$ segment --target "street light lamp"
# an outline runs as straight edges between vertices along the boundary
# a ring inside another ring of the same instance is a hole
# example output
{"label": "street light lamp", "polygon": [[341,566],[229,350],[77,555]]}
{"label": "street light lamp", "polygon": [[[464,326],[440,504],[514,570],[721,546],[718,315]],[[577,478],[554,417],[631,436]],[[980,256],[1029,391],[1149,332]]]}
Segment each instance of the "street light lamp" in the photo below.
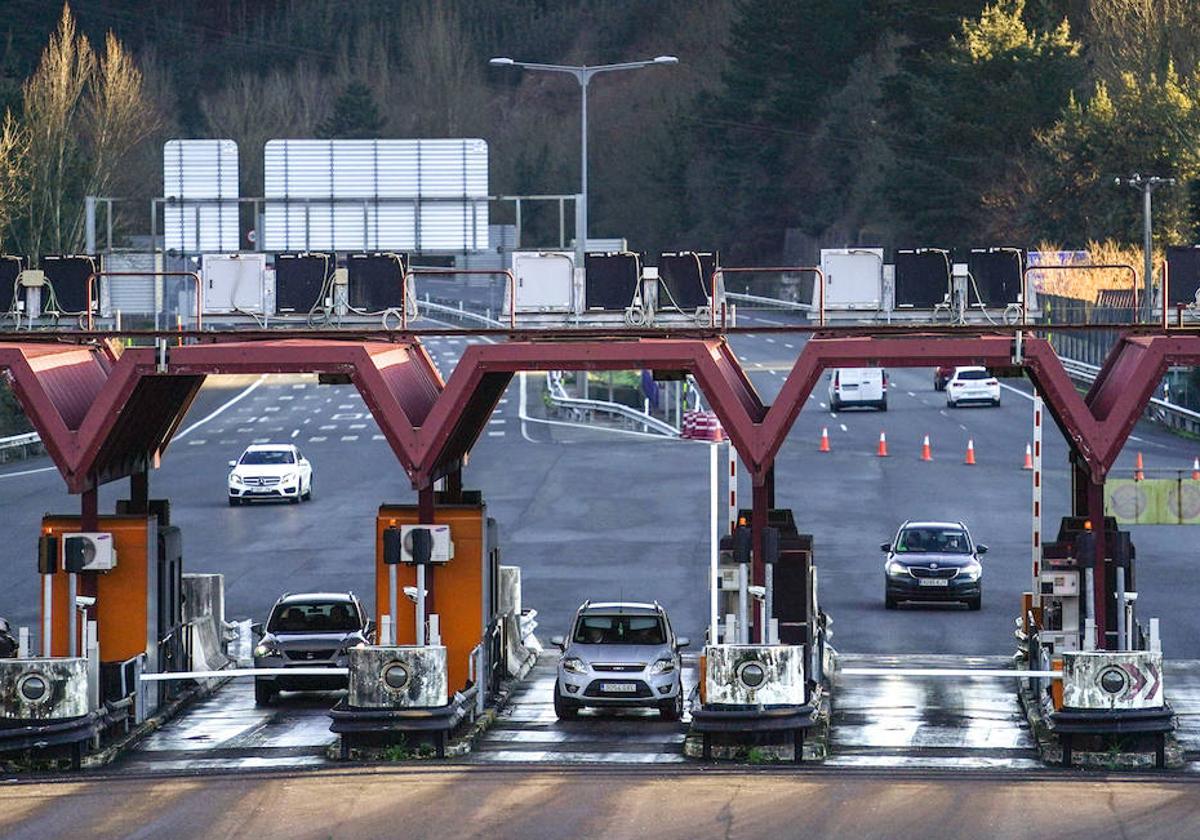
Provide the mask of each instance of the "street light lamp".
{"label": "street light lamp", "polygon": [[494,57],[489,60],[489,65],[497,67],[515,67],[528,70],[564,73],[571,75],[578,81],[581,89],[581,193],[577,210],[576,253],[580,265],[587,240],[588,220],[587,91],[592,77],[601,73],[640,69],[653,66],[678,64],[679,58],[669,55],[660,55],[651,59],[595,66],[579,65],[562,65],[517,61],[509,57]]}
{"label": "street light lamp", "polygon": [[[1114,178],[1114,185],[1126,185],[1143,193],[1143,204],[1144,292],[1142,307],[1143,319],[1148,322],[1152,319],[1153,305],[1153,292],[1152,273],[1153,269],[1152,246],[1152,206],[1151,193],[1160,186],[1175,186],[1176,178],[1164,178],[1156,176],[1143,176],[1136,172],[1126,179],[1119,177]],[[1167,294],[1165,288],[1162,293]]]}

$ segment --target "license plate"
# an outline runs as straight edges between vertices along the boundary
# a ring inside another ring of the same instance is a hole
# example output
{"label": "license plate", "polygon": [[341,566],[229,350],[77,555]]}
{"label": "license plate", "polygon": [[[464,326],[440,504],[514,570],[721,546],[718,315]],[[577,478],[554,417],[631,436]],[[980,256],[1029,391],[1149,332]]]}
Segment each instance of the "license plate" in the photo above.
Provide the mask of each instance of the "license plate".
{"label": "license plate", "polygon": [[630,693],[636,691],[636,684],[632,683],[618,683],[604,682],[600,687],[602,692],[617,693]]}
{"label": "license plate", "polygon": [[922,579],[919,581],[919,585],[925,587],[948,587],[948,579],[932,578],[929,579]]}

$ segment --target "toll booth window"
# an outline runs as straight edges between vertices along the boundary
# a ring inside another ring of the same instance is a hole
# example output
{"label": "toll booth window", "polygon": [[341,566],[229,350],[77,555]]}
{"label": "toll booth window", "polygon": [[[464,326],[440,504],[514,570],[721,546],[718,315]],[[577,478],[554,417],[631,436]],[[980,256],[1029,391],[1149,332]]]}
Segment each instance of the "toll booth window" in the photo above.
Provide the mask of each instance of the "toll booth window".
{"label": "toll booth window", "polygon": [[246,465],[282,465],[295,463],[294,454],[289,450],[256,450],[244,452],[240,463]]}
{"label": "toll booth window", "polygon": [[965,532],[954,529],[910,528],[902,532],[896,548],[897,552],[908,552],[966,554],[970,553],[970,546]]}
{"label": "toll booth window", "polygon": [[331,603],[289,603],[276,606],[267,626],[268,632],[278,633],[353,632],[361,629],[359,617],[351,604],[343,602]]}
{"label": "toll booth window", "polygon": [[585,615],[580,618],[574,637],[574,642],[581,644],[595,644],[658,645],[665,644],[666,635],[662,622],[657,616],[601,615]]}

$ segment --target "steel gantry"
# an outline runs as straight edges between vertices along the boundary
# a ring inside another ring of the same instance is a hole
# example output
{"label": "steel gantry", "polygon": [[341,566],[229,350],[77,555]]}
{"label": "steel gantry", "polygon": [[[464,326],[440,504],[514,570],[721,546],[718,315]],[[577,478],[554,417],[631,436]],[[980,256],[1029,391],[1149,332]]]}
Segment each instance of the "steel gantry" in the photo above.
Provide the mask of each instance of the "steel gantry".
{"label": "steel gantry", "polygon": [[[1080,396],[1048,340],[1015,330],[969,332],[959,329],[874,330],[860,327],[816,330],[802,347],[774,403],[765,406],[723,334],[685,329],[668,337],[588,330],[509,332],[492,343],[470,345],[447,380],[443,379],[416,333],[373,332],[344,337],[323,333],[194,334],[182,346],[122,347],[116,342],[74,332],[0,337],[0,366],[72,494],[80,494],[84,520],[95,518],[97,486],[128,476],[135,505],[148,497],[148,470],[166,449],[208,374],[319,374],[327,381],[355,384],[418,495],[424,514],[431,515],[433,482],[446,477],[451,488],[461,488],[461,468],[513,376],[523,371],[647,369],[657,373],[693,375],[753,479],[754,582],[762,582],[762,528],[774,500],[774,460],[804,404],[825,370],[838,367],[976,365],[1030,378],[1072,450],[1074,514],[1102,521],[1104,480],[1168,365],[1200,364],[1200,333],[1188,330],[1128,333],[1113,349],[1087,395]],[[1097,586],[1095,615],[1103,623],[1105,591]],[[1097,528],[1096,554],[1104,561],[1103,528]]]}

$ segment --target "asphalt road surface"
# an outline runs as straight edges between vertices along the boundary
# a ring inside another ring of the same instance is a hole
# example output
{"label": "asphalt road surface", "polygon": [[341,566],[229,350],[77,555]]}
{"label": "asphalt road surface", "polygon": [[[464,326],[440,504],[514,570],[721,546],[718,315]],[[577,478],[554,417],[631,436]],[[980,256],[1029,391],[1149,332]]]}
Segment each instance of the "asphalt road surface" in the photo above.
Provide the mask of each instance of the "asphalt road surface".
{"label": "asphalt road surface", "polygon": [[0,834],[11,840],[42,840],[50,837],[127,838],[287,838],[524,838],[747,838],[777,837],[947,840],[961,838],[1121,838],[1174,840],[1191,835],[1200,815],[1194,781],[1133,780],[1041,778],[1019,779],[1003,775],[860,773],[839,770],[612,770],[411,766],[284,774],[164,778],[117,777],[0,787]]}
{"label": "asphalt road surface", "polygon": [[[1007,382],[1002,407],[947,410],[928,369],[892,370],[889,411],[827,412],[823,380],[801,414],[777,461],[777,502],[794,509],[800,529],[814,533],[823,609],[834,618],[834,645],[845,652],[998,655],[1013,651],[1013,621],[1030,575],[1030,474],[1020,469],[1032,424],[1027,382]],[[412,489],[355,390],[349,386],[319,386],[309,377],[210,379],[151,481],[152,496],[170,498],[174,522],[183,529],[186,570],[225,573],[228,616],[261,619],[283,590],[353,589],[372,601],[374,511],[381,502],[415,502]],[[702,444],[522,421],[518,410],[520,381],[514,380],[463,472],[466,486],[480,489],[500,527],[503,561],[523,567],[524,603],[538,610],[542,638],[565,631],[574,609],[585,599],[658,599],[669,609],[679,633],[701,640],[707,617],[708,450]],[[954,607],[883,610],[880,545],[906,517],[961,518],[991,551],[985,559],[984,608],[976,614]],[[0,473],[0,501],[6,538],[0,545],[0,567],[7,572],[0,612],[16,625],[36,625],[38,583],[35,571],[36,531],[43,513],[79,511],[47,458],[7,465]],[[1200,622],[1195,605],[1194,533],[1179,526],[1133,528],[1139,559],[1139,619],[1161,616],[1165,654],[1177,658],[1200,658]],[[226,506],[226,463],[253,441],[296,441],[315,464],[314,502],[298,505]],[[766,403],[773,399],[797,354],[801,338],[760,334],[731,339]],[[1136,451],[1143,451],[1147,467],[1188,468],[1200,447],[1143,422],[1117,467],[1130,468]],[[1067,447],[1053,425],[1046,428],[1046,522],[1049,537],[1068,507]],[[428,341],[435,359],[447,376],[471,338],[440,338]],[[109,511],[128,486],[122,481],[101,489],[101,511]],[[534,417],[540,408],[541,378],[527,376],[527,402]],[[919,461],[920,443],[927,433],[933,445],[933,463]],[[891,457],[874,457],[880,430],[887,433]],[[977,466],[962,465],[968,437],[974,441]],[[833,452],[817,453],[822,427],[828,428]],[[783,316],[769,314],[740,322],[777,324]],[[748,502],[750,485],[744,474],[739,496]]]}

